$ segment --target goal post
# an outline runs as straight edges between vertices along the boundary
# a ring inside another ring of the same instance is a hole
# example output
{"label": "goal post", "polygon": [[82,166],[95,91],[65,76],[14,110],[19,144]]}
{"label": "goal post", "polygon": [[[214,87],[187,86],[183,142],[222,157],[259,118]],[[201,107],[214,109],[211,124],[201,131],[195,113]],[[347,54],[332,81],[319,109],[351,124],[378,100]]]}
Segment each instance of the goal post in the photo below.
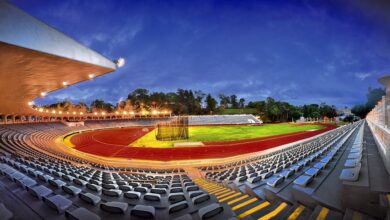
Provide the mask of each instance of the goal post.
{"label": "goal post", "polygon": [[157,124],[157,128],[156,137],[157,140],[165,141],[178,140],[188,139],[189,137],[189,128],[188,117],[186,116],[178,116],[168,122],[162,122]]}

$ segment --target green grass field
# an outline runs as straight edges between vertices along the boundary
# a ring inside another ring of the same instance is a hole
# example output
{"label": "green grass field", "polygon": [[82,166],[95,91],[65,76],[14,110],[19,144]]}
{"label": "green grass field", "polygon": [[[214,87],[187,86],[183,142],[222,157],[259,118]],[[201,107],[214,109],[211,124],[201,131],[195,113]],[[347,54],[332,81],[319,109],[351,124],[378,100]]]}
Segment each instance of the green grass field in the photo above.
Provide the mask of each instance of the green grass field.
{"label": "green grass field", "polygon": [[160,141],[156,140],[155,135],[155,129],[145,135],[134,142],[130,144],[130,146],[137,147],[143,147],[168,148],[173,147],[173,143],[184,142],[206,142],[229,141],[241,140],[248,139],[272,136],[297,132],[312,130],[317,130],[323,128],[323,126],[315,125],[302,125],[298,126],[285,123],[280,124],[268,124],[260,126],[208,126],[190,127],[189,130],[190,137],[188,140],[168,141]]}

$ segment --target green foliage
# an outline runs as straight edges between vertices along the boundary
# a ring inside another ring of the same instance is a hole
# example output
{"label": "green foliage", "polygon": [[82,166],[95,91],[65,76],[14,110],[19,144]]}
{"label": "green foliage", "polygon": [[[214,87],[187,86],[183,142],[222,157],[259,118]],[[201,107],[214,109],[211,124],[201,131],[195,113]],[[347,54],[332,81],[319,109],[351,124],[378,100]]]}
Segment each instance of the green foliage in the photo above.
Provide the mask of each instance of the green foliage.
{"label": "green foliage", "polygon": [[364,104],[355,105],[352,109],[352,113],[361,118],[365,118],[368,113],[374,108],[377,103],[385,94],[385,90],[381,88],[372,89],[370,87],[366,96],[367,98],[367,102]]}
{"label": "green foliage", "polygon": [[206,98],[206,111],[209,113],[213,113],[216,109],[217,102],[209,93]]}

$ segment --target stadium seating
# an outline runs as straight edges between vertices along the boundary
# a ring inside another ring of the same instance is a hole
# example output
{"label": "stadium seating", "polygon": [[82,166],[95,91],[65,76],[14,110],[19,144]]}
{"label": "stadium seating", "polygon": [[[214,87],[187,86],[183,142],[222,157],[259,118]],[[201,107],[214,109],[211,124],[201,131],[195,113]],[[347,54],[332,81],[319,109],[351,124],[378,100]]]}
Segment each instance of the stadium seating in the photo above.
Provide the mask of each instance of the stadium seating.
{"label": "stadium seating", "polygon": [[[370,185],[366,186],[369,171],[368,152],[375,150],[364,144],[368,140],[369,130],[363,121],[350,125],[341,127],[309,140],[273,152],[223,165],[198,167],[205,179],[191,179],[183,169],[145,169],[126,167],[116,168],[90,162],[82,158],[71,156],[53,147],[53,139],[62,134],[80,129],[66,127],[59,123],[46,123],[31,125],[9,125],[0,127],[0,175],[0,189],[2,194],[13,193],[22,201],[28,201],[25,208],[31,208],[35,210],[37,218],[58,219],[65,217],[71,219],[103,219],[112,217],[138,219],[265,219],[275,218],[282,219],[295,216],[295,219],[314,219],[320,216],[324,219],[347,219],[357,215],[367,218],[372,217],[381,218],[386,216],[387,208],[379,201],[386,201],[386,197],[371,190]],[[18,214],[8,207],[0,204],[1,214],[6,219]],[[363,195],[377,200],[378,206],[369,201],[356,203],[356,198]],[[94,123],[94,127],[105,126],[104,122]],[[355,196],[344,196],[352,192]]]}
{"label": "stadium seating", "polygon": [[208,115],[196,116],[189,116],[189,124],[192,125],[218,125],[227,124],[231,125],[246,124],[260,124],[263,122],[258,119],[252,115],[248,115],[242,114],[244,115],[212,115],[206,116]]}

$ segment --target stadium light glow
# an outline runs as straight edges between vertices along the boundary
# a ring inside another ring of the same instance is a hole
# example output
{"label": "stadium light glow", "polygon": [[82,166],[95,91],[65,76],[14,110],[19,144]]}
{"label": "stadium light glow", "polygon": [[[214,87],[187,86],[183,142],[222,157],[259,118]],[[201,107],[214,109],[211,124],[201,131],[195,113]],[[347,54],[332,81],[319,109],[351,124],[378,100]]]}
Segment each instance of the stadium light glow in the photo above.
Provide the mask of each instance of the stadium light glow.
{"label": "stadium light glow", "polygon": [[45,97],[47,94],[47,92],[42,92],[40,93],[41,97]]}
{"label": "stadium light glow", "polygon": [[107,113],[103,112],[100,114],[104,115]]}
{"label": "stadium light glow", "polygon": [[120,58],[117,60],[115,62],[118,68],[119,66],[119,68],[125,65],[125,59],[121,57],[122,58]]}
{"label": "stadium light glow", "polygon": [[34,102],[33,101],[29,101],[28,104],[30,106],[34,105]]}
{"label": "stadium light glow", "polygon": [[120,113],[117,111],[114,113],[118,115]]}
{"label": "stadium light glow", "polygon": [[89,79],[94,79],[95,78],[95,74],[90,74],[88,75]]}
{"label": "stadium light glow", "polygon": [[136,114],[132,111],[129,113],[132,115]]}
{"label": "stadium light glow", "polygon": [[46,110],[46,113],[50,112],[48,111],[50,110]]}
{"label": "stadium light glow", "polygon": [[76,112],[73,112],[73,115],[76,115]]}
{"label": "stadium light glow", "polygon": [[78,113],[81,115],[83,115],[83,112]]}
{"label": "stadium light glow", "polygon": [[68,82],[64,81],[63,80],[62,84],[65,88],[68,84]]}
{"label": "stadium light glow", "polygon": [[156,115],[158,112],[155,110],[153,110],[152,113],[154,115]]}
{"label": "stadium light glow", "polygon": [[39,112],[43,112],[43,108],[39,108]]}
{"label": "stadium light glow", "polygon": [[57,112],[60,114],[62,114],[62,111]]}
{"label": "stadium light glow", "polygon": [[52,110],[52,113],[55,114],[57,112],[54,110]]}
{"label": "stadium light glow", "polygon": [[124,111],[123,114],[126,115],[127,115],[127,111]]}

